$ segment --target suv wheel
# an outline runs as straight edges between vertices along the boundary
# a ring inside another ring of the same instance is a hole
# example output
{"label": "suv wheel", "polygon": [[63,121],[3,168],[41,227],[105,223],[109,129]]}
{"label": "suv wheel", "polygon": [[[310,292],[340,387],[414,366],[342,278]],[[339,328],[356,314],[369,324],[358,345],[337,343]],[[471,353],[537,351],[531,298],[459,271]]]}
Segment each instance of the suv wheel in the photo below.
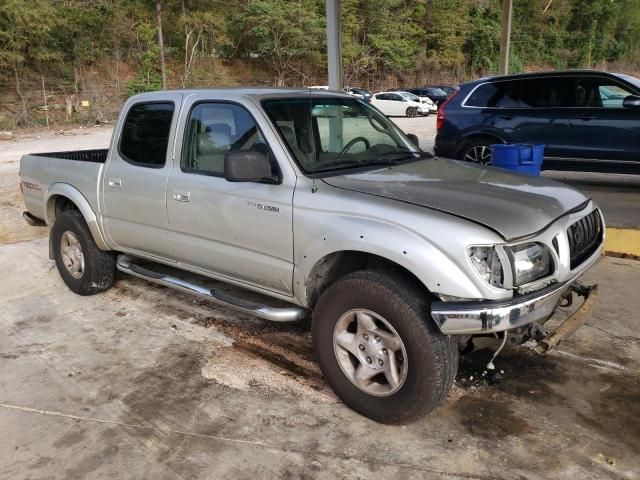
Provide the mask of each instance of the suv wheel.
{"label": "suv wheel", "polygon": [[394,424],[408,423],[431,412],[446,398],[454,380],[458,364],[458,347],[451,338],[440,333],[429,317],[429,299],[423,292],[399,275],[364,270],[343,277],[324,292],[314,310],[312,324],[314,351],[327,382],[340,398],[353,409],[370,418],[383,423]]}
{"label": "suv wheel", "polygon": [[51,234],[55,262],[60,275],[67,286],[74,292],[80,295],[90,295],[102,292],[110,288],[114,282],[116,270],[116,257],[114,252],[101,251],[97,246],[82,215],[77,209],[63,211],[56,219]]}
{"label": "suv wheel", "polygon": [[417,108],[413,107],[409,107],[406,112],[406,116],[412,118],[418,117],[417,116]]}
{"label": "suv wheel", "polygon": [[480,141],[475,141],[468,144],[463,148],[459,158],[462,160],[480,164],[490,164],[491,162],[492,153],[491,144],[485,140],[478,140]]}

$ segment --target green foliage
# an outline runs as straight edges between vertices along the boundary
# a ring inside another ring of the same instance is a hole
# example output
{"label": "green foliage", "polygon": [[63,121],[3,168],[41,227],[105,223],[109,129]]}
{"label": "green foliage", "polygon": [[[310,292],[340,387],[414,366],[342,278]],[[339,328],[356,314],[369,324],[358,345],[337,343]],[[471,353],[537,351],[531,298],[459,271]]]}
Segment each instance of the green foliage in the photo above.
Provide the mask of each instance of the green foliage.
{"label": "green foliage", "polygon": [[[106,64],[126,63],[127,78],[135,77],[127,85],[127,93],[160,89],[159,54],[154,0],[0,0],[0,80],[14,84],[23,106],[20,121],[29,122],[27,101],[21,93],[22,81],[37,80],[43,75],[50,79],[73,79],[76,89],[85,69]],[[326,45],[324,0],[161,0],[163,36],[171,86],[187,86],[201,81],[214,82],[225,76],[210,68],[209,58],[227,64],[240,63],[275,79],[276,84],[305,83],[309,76],[320,77],[325,73]],[[357,83],[372,76],[379,78],[389,75],[407,79],[428,78],[436,72],[461,78],[496,73],[498,65],[502,0],[342,0],[343,61],[347,83]],[[539,68],[601,67],[607,64],[627,65],[629,70],[640,68],[640,0],[514,0],[510,69],[514,72]]]}
{"label": "green foliage", "polygon": [[321,54],[323,47],[324,24],[312,2],[308,1],[293,2],[284,0],[250,0],[246,7],[237,12],[234,19],[238,26],[234,28],[235,33],[242,32],[244,45],[244,53],[256,56],[265,62],[274,69],[278,77],[278,84],[283,85],[287,72],[291,70],[296,71],[296,61],[304,59],[311,60]]}
{"label": "green foliage", "polygon": [[162,89],[162,79],[160,74],[158,62],[159,54],[159,47],[155,40],[157,32],[154,25],[146,22],[141,22],[137,27],[137,36],[141,46],[139,58],[139,69],[135,78],[128,83],[127,88],[129,94],[133,94]]}

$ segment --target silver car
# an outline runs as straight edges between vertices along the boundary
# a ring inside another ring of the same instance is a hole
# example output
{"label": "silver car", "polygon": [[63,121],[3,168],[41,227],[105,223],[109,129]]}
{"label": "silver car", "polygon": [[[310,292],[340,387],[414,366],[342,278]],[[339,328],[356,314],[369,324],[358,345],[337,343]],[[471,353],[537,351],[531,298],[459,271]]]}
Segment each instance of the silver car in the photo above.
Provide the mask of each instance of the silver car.
{"label": "silver car", "polygon": [[[42,153],[23,156],[20,171],[27,221],[51,226],[50,252],[67,287],[81,295],[97,294],[111,287],[118,270],[277,322],[311,320],[314,352],[328,383],[345,403],[366,416],[384,423],[407,423],[434,410],[448,394],[456,375],[460,351],[467,351],[477,336],[496,336],[504,344],[519,344],[533,338],[540,354],[552,348],[580,325],[595,300],[594,289],[578,284],[579,277],[601,257],[605,221],[593,201],[568,186],[553,181],[427,155],[418,149],[415,136],[407,136],[379,111],[353,96],[320,90],[228,89],[146,93],[129,98],[122,109],[109,150]],[[184,280],[184,270],[264,294],[260,303],[206,288],[203,282]],[[574,293],[588,298],[579,311],[554,332],[545,332],[544,324],[560,303],[569,303]]]}

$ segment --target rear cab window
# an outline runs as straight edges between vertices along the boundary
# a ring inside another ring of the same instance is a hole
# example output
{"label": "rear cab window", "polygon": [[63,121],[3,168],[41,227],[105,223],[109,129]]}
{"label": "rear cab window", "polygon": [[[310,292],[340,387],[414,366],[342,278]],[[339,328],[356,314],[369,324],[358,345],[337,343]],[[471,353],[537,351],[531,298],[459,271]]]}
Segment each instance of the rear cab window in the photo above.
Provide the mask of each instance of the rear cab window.
{"label": "rear cab window", "polygon": [[119,147],[120,156],[126,161],[134,165],[150,168],[161,168],[165,165],[170,134],[175,107],[173,102],[144,102],[133,105],[129,110],[123,125]]}

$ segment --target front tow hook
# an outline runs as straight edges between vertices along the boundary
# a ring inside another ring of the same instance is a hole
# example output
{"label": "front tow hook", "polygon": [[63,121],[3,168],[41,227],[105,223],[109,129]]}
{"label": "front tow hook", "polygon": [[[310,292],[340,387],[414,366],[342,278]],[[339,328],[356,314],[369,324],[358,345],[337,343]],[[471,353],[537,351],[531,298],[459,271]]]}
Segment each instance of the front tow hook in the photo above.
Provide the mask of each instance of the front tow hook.
{"label": "front tow hook", "polygon": [[584,324],[589,317],[597,301],[598,295],[598,285],[586,286],[578,284],[570,287],[569,291],[575,293],[579,296],[584,297],[584,302],[574,313],[551,333],[546,337],[538,342],[534,349],[539,355],[545,355],[555,348],[565,339],[571,336],[580,326]]}

